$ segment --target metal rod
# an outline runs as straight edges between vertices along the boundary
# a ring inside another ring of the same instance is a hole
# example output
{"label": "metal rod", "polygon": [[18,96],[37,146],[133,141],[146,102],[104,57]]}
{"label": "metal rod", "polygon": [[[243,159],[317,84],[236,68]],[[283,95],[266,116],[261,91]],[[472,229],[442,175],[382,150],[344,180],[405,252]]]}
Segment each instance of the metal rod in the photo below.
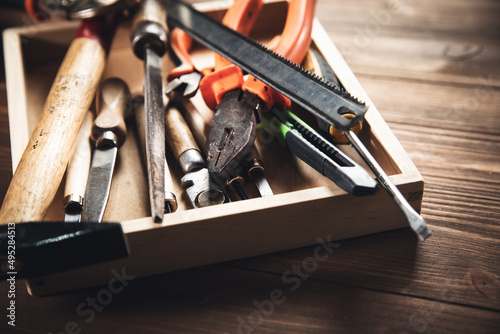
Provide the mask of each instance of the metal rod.
{"label": "metal rod", "polygon": [[352,130],[343,131],[343,132],[349,141],[373,172],[381,184],[399,207],[406,217],[411,227],[422,241],[426,239],[431,235],[431,231],[427,226],[424,219],[414,210],[385,172],[361,141]]}
{"label": "metal rod", "polygon": [[149,187],[151,210],[152,217],[155,222],[161,222],[163,218],[165,206],[165,194],[164,183],[165,171],[165,130],[161,73],[161,57],[152,49],[146,48],[146,53],[144,61],[145,67],[145,97],[146,121],[146,145]]}

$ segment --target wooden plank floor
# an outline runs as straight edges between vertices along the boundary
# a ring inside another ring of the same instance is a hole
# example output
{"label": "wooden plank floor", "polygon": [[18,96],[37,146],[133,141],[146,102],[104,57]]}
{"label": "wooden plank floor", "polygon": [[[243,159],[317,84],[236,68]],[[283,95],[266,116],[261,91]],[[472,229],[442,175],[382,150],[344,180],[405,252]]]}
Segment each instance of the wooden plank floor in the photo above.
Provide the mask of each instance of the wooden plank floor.
{"label": "wooden plank floor", "polygon": [[[422,213],[433,231],[433,236],[425,242],[417,242],[413,234],[407,229],[342,241],[331,245],[332,253],[309,272],[297,270],[314,254],[315,246],[141,279],[130,279],[124,289],[108,300],[104,287],[91,288],[51,297],[35,298],[28,295],[22,282],[17,282],[17,320],[15,328],[8,326],[5,314],[0,322],[0,333],[79,333],[79,328],[84,333],[431,333],[498,333],[500,329],[500,22],[500,2],[493,0],[457,0],[453,1],[409,0],[360,0],[354,1],[318,0],[317,16],[341,51],[363,86],[423,175],[426,182]],[[5,84],[3,79],[0,85],[0,194],[2,200],[11,176]],[[0,285],[0,304],[2,309],[7,308],[7,284],[3,281]],[[96,299],[102,301],[92,309],[91,305]]]}

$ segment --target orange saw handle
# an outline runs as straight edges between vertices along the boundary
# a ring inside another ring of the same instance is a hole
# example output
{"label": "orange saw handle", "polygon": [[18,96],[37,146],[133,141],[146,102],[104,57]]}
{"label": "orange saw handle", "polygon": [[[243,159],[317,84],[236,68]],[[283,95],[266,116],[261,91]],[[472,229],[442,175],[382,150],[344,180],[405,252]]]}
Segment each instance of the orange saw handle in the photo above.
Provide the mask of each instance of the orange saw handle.
{"label": "orange saw handle", "polygon": [[[307,53],[311,40],[311,34],[315,11],[316,0],[291,0],[289,4],[287,18],[283,32],[277,43],[273,39],[272,44],[276,43],[276,47],[274,48],[274,52],[295,63],[300,64]],[[255,78],[250,74],[242,87],[243,90],[247,90],[256,95],[263,101],[263,112],[269,111],[275,105],[282,108],[289,108],[291,103],[289,99]]]}
{"label": "orange saw handle", "polygon": [[[200,90],[205,102],[209,108],[215,110],[216,106],[220,103],[225,93],[235,89],[241,88],[244,82],[243,73],[241,69],[220,55],[215,54],[215,67],[213,71],[204,71],[204,76],[200,83]],[[236,0],[226,13],[223,19],[222,23],[236,31],[246,35],[250,32],[263,5],[263,0]]]}

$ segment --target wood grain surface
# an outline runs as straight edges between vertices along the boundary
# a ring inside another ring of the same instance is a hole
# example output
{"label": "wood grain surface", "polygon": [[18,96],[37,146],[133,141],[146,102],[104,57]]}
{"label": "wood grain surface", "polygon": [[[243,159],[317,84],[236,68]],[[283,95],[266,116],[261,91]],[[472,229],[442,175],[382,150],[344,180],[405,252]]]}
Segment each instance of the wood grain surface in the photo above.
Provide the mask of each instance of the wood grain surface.
{"label": "wood grain surface", "polygon": [[[346,59],[363,86],[423,175],[426,182],[422,213],[434,233],[428,241],[418,243],[411,230],[405,229],[327,244],[321,250],[314,246],[146,278],[123,277],[127,270],[110,273],[110,278],[120,276],[113,284],[42,298],[29,297],[22,280],[16,282],[16,328],[7,324],[8,282],[0,282],[0,305],[3,310],[0,331],[5,333],[342,333],[497,333],[500,328],[500,91],[500,20],[500,2],[493,0],[432,1],[428,0],[361,0],[355,1],[319,0],[316,15]],[[4,196],[10,180],[11,171],[5,84],[3,78],[0,85],[0,199]]]}

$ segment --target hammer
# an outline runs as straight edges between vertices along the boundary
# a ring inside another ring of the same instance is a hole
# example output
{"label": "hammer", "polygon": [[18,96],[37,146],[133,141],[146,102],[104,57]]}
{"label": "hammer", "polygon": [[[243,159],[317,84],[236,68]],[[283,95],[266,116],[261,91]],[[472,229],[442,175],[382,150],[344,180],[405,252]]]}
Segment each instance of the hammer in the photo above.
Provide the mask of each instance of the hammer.
{"label": "hammer", "polygon": [[99,16],[81,23],[55,78],[39,119],[12,179],[0,211],[0,278],[4,279],[14,272],[18,278],[24,278],[44,275],[127,256],[128,250],[120,223],[90,223],[82,224],[55,222],[41,222],[45,215],[55,195],[69,161],[74,142],[95,94],[100,79],[104,70],[107,54],[120,17],[120,12],[112,12],[105,16]]}

